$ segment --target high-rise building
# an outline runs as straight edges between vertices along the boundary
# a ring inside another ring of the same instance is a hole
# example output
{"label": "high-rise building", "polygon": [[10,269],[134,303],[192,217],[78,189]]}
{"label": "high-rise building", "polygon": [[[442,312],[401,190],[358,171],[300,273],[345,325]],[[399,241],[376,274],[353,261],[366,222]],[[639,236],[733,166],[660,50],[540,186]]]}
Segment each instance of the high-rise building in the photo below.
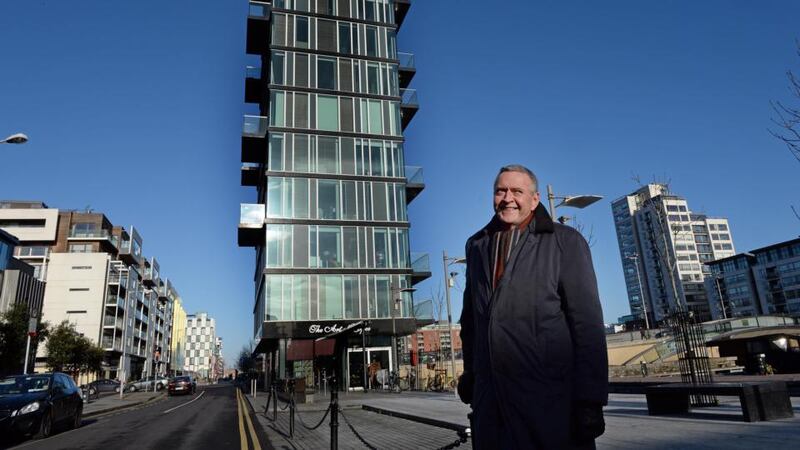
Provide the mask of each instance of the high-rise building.
{"label": "high-rise building", "polygon": [[[270,3],[251,1],[247,27],[247,53],[259,57],[259,64],[248,68],[245,86],[245,101],[258,107],[257,113],[245,116],[242,137],[242,185],[257,187],[256,204],[242,204],[238,244],[255,247],[254,337],[258,342],[256,353],[268,355],[271,372],[279,377],[304,377],[312,384],[314,372],[335,373],[349,388],[361,388],[365,361],[377,360],[385,368],[396,368],[394,336],[405,336],[414,331],[412,285],[430,276],[427,255],[410,253],[407,205],[424,187],[421,168],[405,166],[404,131],[418,109],[415,91],[407,88],[416,71],[413,55],[397,52],[396,36],[410,6],[409,0],[276,0]],[[363,339],[354,332],[366,327],[364,320],[371,321]],[[317,338],[338,334],[335,338],[317,342]]]}
{"label": "high-rise building", "polygon": [[175,375],[182,375],[185,367],[186,349],[186,336],[187,314],[183,307],[183,303],[180,296],[176,294],[173,306],[173,318],[171,342],[170,353],[170,374]]}
{"label": "high-rise building", "polygon": [[734,255],[735,251],[727,219],[710,217],[692,212],[685,198],[670,193],[666,184],[649,184],[611,203],[622,261],[631,314],[645,325],[645,309],[647,313],[647,324],[653,325],[663,320],[678,308],[688,309],[694,313],[697,320],[710,320],[712,316],[704,281],[710,270],[702,263]]}
{"label": "high-rise building", "polygon": [[800,239],[793,239],[707,263],[712,274],[706,280],[706,288],[709,293],[714,318],[750,317],[765,314],[786,314],[795,316],[800,315]]}
{"label": "high-rise building", "polygon": [[187,315],[186,332],[186,349],[184,371],[195,374],[198,378],[209,379],[213,376],[214,361],[213,361],[216,348],[216,334],[215,319],[209,317],[207,313],[202,312],[200,313]]}
{"label": "high-rise building", "polygon": [[[75,325],[76,330],[104,349],[106,353],[102,371],[104,377],[135,378],[155,373],[168,374],[169,349],[171,344],[172,310],[169,281],[161,278],[158,261],[142,256],[142,238],[133,227],[126,229],[112,224],[104,214],[87,211],[73,211],[48,208],[43,202],[1,201],[0,206],[0,228],[16,236],[20,243],[15,250],[15,256],[33,267],[33,275],[46,283],[41,318],[54,326],[65,320]],[[45,370],[45,346],[40,346],[36,358],[37,370]]]}

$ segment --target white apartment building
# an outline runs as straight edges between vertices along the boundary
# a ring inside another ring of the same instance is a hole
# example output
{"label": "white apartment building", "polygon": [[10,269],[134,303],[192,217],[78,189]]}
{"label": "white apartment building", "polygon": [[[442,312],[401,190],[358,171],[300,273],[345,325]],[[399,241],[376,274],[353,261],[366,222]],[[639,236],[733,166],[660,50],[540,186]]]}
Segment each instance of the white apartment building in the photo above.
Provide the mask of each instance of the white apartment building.
{"label": "white apartment building", "polygon": [[216,337],[215,322],[213,318],[209,317],[207,313],[203,312],[197,314],[187,315],[186,334],[186,353],[184,370],[195,374],[199,377],[209,379],[213,376],[214,359],[217,341]]}
{"label": "white apartment building", "polygon": [[703,263],[734,255],[735,251],[728,221],[724,218],[714,218],[691,212],[686,199],[670,193],[665,184],[650,184],[611,203],[632,317],[643,321],[647,311],[647,323],[651,326],[664,319],[680,306],[684,306],[695,313],[697,320],[710,320],[712,316],[704,280],[709,274],[709,268]]}

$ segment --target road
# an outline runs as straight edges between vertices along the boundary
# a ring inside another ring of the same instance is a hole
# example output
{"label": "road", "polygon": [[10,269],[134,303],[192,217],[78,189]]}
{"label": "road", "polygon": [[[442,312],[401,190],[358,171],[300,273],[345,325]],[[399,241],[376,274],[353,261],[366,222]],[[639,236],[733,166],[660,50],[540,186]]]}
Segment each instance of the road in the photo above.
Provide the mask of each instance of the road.
{"label": "road", "polygon": [[59,433],[50,438],[42,440],[27,440],[17,443],[14,449],[36,450],[41,449],[97,449],[122,448],[217,449],[261,450],[266,442],[262,431],[251,414],[246,402],[232,385],[213,385],[198,388],[196,395],[169,397],[142,407],[84,420],[79,429]]}

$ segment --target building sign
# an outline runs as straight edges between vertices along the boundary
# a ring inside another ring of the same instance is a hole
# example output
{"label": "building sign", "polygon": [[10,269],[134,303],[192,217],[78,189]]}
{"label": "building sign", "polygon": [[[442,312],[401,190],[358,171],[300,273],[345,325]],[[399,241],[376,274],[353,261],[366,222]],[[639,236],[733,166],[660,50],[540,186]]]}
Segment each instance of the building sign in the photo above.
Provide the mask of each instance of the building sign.
{"label": "building sign", "polygon": [[394,321],[394,329],[391,319],[368,319],[369,323],[365,328],[360,325],[361,320],[336,320],[328,321],[324,320],[310,321],[265,321],[262,329],[262,339],[275,339],[288,338],[297,339],[320,338],[333,335],[339,336],[352,334],[360,335],[363,329],[369,335],[393,335],[393,330],[400,336],[411,334],[415,329],[415,319],[407,318],[399,318]]}

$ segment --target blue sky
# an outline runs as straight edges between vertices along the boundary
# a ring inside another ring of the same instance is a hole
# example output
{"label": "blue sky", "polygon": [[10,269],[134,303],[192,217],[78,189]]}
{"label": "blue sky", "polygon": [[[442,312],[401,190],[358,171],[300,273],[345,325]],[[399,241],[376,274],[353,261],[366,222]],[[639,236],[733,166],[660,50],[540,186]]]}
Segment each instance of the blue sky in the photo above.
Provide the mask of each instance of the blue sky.
{"label": "blue sky", "polygon": [[[418,72],[412,85],[418,92],[421,108],[406,132],[406,163],[424,167],[427,188],[410,206],[413,251],[430,251],[434,277],[417,286],[416,299],[431,298],[442,283],[440,251],[461,255],[465,239],[490,219],[491,184],[497,168],[508,163],[525,163],[560,194],[591,193],[606,196],[603,201],[577,213],[580,222],[593,231],[595,243],[592,249],[607,322],[629,313],[609,202],[637,188],[632,178],[670,180],[674,191],[688,198],[692,210],[729,218],[738,252],[796,237],[800,228],[788,205],[800,205],[800,165],[769,133],[772,99],[790,100],[784,71],[800,68],[795,46],[800,5],[797,1],[611,2],[506,1],[503,8],[487,8],[482,0],[417,0],[399,34],[399,50],[415,53]],[[83,1],[78,4],[52,1],[8,0],[0,4],[0,136],[25,131],[32,141],[23,146],[0,146],[0,198],[42,200],[52,207],[101,210],[116,224],[136,226],[143,236],[145,254],[156,257],[183,297],[189,312],[206,311],[216,318],[229,362],[252,335],[253,250],[235,246],[239,203],[255,200],[255,189],[239,187],[241,115],[254,110],[243,103],[244,67],[258,61],[245,53],[246,1],[154,2]],[[454,290],[455,317],[460,313],[460,292]]]}

